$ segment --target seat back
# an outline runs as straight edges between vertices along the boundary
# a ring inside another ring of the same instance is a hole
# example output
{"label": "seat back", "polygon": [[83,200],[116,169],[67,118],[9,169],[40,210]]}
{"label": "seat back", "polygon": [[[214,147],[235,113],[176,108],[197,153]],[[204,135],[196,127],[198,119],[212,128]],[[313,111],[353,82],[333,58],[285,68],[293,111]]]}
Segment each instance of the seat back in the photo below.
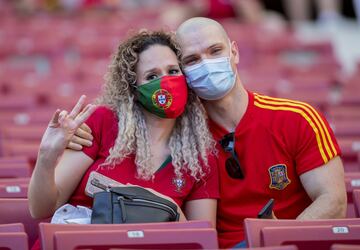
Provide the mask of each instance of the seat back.
{"label": "seat back", "polygon": [[298,226],[323,226],[342,227],[346,227],[352,225],[360,225],[360,219],[356,218],[342,219],[333,219],[311,220],[304,221],[296,220],[274,220],[256,219],[248,218],[244,220],[244,229],[245,237],[250,248],[251,247],[262,247],[261,240],[261,233],[264,227],[275,227]]}
{"label": "seat back", "polygon": [[[28,184],[4,184],[6,185],[0,183],[0,198],[27,198],[28,186]],[[15,177],[14,179],[16,179]]]}
{"label": "seat back", "polygon": [[342,244],[334,244],[331,246],[331,250],[360,250],[360,245],[356,245]]}
{"label": "seat back", "polygon": [[56,232],[54,238],[55,250],[66,249],[70,250],[82,248],[101,249],[106,246],[109,247],[119,247],[129,249],[210,249],[218,249],[216,229],[210,228],[194,228],[192,229],[153,229],[131,230],[83,231],[63,232],[65,231]]}
{"label": "seat back", "polygon": [[347,194],[347,201],[348,205],[347,208],[347,212],[346,217],[349,218],[354,218],[358,216],[356,216],[355,205],[353,199],[353,191],[356,189],[360,189],[360,172],[348,172],[346,173],[345,174],[345,182]]}
{"label": "seat back", "polygon": [[335,226],[328,225],[294,226],[270,227],[264,227],[262,230],[262,246],[271,246],[293,244],[297,245],[299,250],[313,249],[322,250],[328,250],[334,243],[349,244],[360,244],[360,222],[359,225]]}
{"label": "seat back", "polygon": [[13,178],[26,177],[30,177],[31,173],[30,163],[2,163],[0,166],[0,178]]}
{"label": "seat back", "polygon": [[355,216],[358,218],[360,218],[360,189],[358,189],[353,191],[353,200],[354,204]]}
{"label": "seat back", "polygon": [[20,250],[25,250],[29,249],[28,244],[28,240],[27,236],[25,232],[0,232],[0,249]]}
{"label": "seat back", "polygon": [[132,230],[157,229],[188,229],[211,228],[210,222],[206,221],[189,221],[185,222],[178,222],[156,223],[151,223],[123,224],[96,224],[90,225],[68,224],[59,224],[41,223],[39,224],[41,245],[43,249],[54,250],[54,236],[56,232],[72,232],[81,231],[85,232],[98,231],[107,230],[105,231],[118,230]]}
{"label": "seat back", "polygon": [[25,232],[24,225],[21,223],[12,223],[10,224],[0,224],[0,233],[7,232],[7,233],[14,232]]}
{"label": "seat back", "polygon": [[13,223],[11,224],[0,224],[0,249],[4,249],[3,248],[7,249],[8,248],[12,250],[21,249],[28,249],[28,241],[27,236],[25,232],[24,225],[21,223]]}
{"label": "seat back", "polygon": [[38,236],[38,226],[39,222],[46,220],[36,220],[31,217],[29,210],[28,204],[28,200],[24,198],[18,198],[14,199],[6,198],[0,198],[0,224],[17,223],[22,223],[28,236],[29,244],[31,247]]}

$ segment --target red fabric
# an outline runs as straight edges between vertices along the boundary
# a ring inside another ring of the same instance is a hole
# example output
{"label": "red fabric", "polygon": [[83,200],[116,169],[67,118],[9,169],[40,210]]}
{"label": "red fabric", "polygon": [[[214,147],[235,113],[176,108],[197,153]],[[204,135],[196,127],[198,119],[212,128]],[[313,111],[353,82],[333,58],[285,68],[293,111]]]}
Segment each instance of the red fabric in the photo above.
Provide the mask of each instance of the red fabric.
{"label": "red fabric", "polygon": [[35,242],[31,248],[31,250],[40,250],[41,248],[41,246],[39,238],[35,241]]}
{"label": "red fabric", "polygon": [[[328,124],[318,113],[309,106],[295,102],[283,101],[254,94],[249,92],[249,103],[246,113],[237,126],[235,132],[235,149],[240,161],[241,166],[245,173],[245,178],[242,180],[229,178],[225,168],[225,160],[230,156],[219,147],[220,200],[218,204],[218,212],[217,223],[220,248],[228,248],[233,246],[244,239],[243,226],[244,218],[257,216],[257,214],[270,198],[275,198],[274,212],[277,217],[283,219],[296,218],[311,202],[300,182],[299,175],[322,165],[327,161],[340,153],[340,149]],[[286,165],[286,171],[280,171],[283,178],[288,180],[289,184],[282,187],[271,181],[270,167],[281,164],[283,170]],[[215,138],[219,141],[228,131],[215,123],[210,121],[210,128]],[[317,137],[325,153],[326,161],[321,154]],[[325,145],[329,145],[331,140],[335,149],[326,150]],[[325,128],[329,134],[330,140],[326,137]],[[270,188],[275,186],[283,190]],[[324,131],[324,137],[320,132]],[[314,124],[315,131],[311,124]],[[286,172],[287,178],[283,173]],[[274,110],[269,108],[279,109]]]}
{"label": "red fabric", "polygon": [[178,191],[174,183],[175,178],[174,169],[171,163],[168,164],[163,168],[159,170],[155,174],[154,180],[147,181],[136,178],[136,167],[134,161],[134,156],[129,157],[114,167],[104,167],[98,168],[99,164],[103,163],[108,155],[109,150],[113,145],[117,135],[118,130],[117,123],[117,119],[114,113],[106,107],[99,107],[87,121],[87,125],[91,128],[94,138],[92,147],[85,147],[82,151],[95,161],[89,168],[71,197],[69,203],[76,205],[80,205],[92,207],[92,199],[84,194],[86,184],[91,171],[96,171],[113,179],[124,184],[129,183],[146,187],[151,188],[174,199],[180,207],[185,201],[206,198],[219,198],[218,183],[217,164],[216,160],[213,156],[209,157],[209,162],[210,168],[206,170],[207,174],[203,179],[198,182],[185,171],[183,176],[184,186]]}
{"label": "red fabric", "polygon": [[235,13],[233,5],[230,0],[208,0],[208,3],[209,7],[208,12],[206,16],[210,18],[216,19],[223,18],[229,18],[236,17],[236,13]]}
{"label": "red fabric", "polygon": [[[184,74],[179,76],[164,76],[161,80],[160,85],[161,89],[166,90],[169,95],[170,96],[166,96],[166,101],[165,105],[157,104],[163,106],[166,117],[171,118],[176,118],[184,112],[186,106],[188,93],[187,85],[186,80]],[[159,103],[157,100],[155,102]]]}

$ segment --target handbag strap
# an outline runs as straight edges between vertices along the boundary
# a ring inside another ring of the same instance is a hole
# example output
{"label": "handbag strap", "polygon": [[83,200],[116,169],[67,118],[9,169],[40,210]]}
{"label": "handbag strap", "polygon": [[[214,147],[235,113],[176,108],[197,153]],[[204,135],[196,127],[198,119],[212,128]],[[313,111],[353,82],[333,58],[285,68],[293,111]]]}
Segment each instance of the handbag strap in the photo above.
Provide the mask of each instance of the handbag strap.
{"label": "handbag strap", "polygon": [[94,186],[99,188],[105,191],[109,192],[111,187],[109,186],[107,186],[101,183],[98,179],[94,178],[95,179],[92,179],[90,183]]}

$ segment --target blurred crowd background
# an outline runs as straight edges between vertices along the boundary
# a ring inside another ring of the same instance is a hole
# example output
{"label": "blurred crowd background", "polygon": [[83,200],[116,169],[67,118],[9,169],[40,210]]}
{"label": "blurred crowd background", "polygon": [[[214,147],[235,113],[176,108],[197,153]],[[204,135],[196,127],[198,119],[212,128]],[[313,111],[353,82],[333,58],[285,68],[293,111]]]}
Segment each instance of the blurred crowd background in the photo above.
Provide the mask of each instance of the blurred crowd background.
{"label": "blurred crowd background", "polygon": [[238,42],[240,53],[240,61],[238,68],[243,83],[249,89],[263,94],[305,101],[312,104],[324,113],[334,130],[343,152],[346,172],[360,172],[360,23],[360,0],[270,0],[266,1],[248,0],[196,0],[192,1],[140,0],[0,0],[0,157],[19,156],[35,159],[41,136],[50,117],[56,108],[69,109],[82,93],[93,99],[98,95],[103,81],[103,76],[111,59],[111,54],[124,37],[141,29],[154,29],[175,30],[178,24],[191,16],[205,16],[217,19],[222,23],[232,39]]}

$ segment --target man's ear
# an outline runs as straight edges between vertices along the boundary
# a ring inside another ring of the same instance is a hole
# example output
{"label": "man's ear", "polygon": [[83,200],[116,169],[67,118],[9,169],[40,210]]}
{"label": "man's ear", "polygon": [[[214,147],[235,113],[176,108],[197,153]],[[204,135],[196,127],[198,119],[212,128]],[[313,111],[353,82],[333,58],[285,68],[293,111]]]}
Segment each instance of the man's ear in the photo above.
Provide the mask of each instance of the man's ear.
{"label": "man's ear", "polygon": [[237,64],[239,63],[239,53],[238,46],[236,41],[232,41],[231,44],[231,52],[232,56],[234,59],[234,63]]}

